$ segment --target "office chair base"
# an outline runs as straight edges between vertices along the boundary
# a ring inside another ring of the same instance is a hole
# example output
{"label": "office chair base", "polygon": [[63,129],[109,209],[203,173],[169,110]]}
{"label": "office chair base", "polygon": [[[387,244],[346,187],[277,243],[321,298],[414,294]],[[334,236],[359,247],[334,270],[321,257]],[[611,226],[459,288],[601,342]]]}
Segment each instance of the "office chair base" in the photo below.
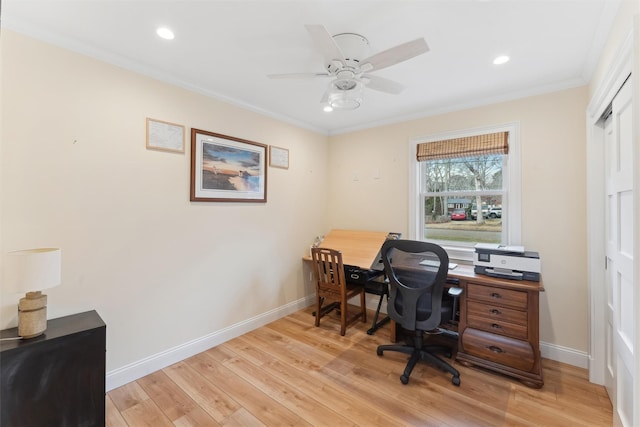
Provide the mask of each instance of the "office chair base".
{"label": "office chair base", "polygon": [[400,377],[401,384],[408,384],[410,375],[419,360],[424,360],[435,366],[444,372],[448,372],[452,374],[452,383],[456,386],[460,386],[460,375],[458,371],[449,364],[438,357],[433,353],[444,353],[450,359],[452,355],[451,350],[443,346],[423,346],[418,348],[405,345],[380,345],[377,349],[377,355],[382,356],[384,351],[394,351],[410,355],[409,360],[402,375]]}

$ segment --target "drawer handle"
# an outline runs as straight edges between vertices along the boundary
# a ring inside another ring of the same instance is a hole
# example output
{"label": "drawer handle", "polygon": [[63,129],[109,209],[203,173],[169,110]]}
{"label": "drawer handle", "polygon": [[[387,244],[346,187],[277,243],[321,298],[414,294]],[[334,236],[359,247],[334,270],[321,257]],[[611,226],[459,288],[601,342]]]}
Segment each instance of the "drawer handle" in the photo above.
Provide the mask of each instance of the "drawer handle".
{"label": "drawer handle", "polygon": [[498,299],[502,297],[501,296],[499,293],[494,292],[489,295],[493,298],[494,298]]}
{"label": "drawer handle", "polygon": [[493,323],[491,326],[492,328],[496,329],[500,329],[502,328],[501,325]]}
{"label": "drawer handle", "polygon": [[502,314],[500,310],[494,309],[493,308],[490,312],[495,315],[499,315]]}
{"label": "drawer handle", "polygon": [[489,346],[486,348],[495,353],[504,353],[504,350],[496,346]]}

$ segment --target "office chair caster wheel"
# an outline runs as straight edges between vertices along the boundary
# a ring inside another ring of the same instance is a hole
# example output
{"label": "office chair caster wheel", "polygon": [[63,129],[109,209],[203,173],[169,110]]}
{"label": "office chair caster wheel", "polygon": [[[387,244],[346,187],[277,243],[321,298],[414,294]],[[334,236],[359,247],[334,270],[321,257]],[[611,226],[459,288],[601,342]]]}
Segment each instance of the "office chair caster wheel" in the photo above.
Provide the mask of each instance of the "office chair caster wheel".
{"label": "office chair caster wheel", "polygon": [[408,384],[409,380],[409,377],[403,374],[403,375],[400,376],[400,379],[401,383],[405,385]]}
{"label": "office chair caster wheel", "polygon": [[379,349],[377,349],[377,354],[378,356],[382,356],[383,355],[383,351]]}
{"label": "office chair caster wheel", "polygon": [[458,377],[453,377],[452,379],[452,383],[456,386],[460,386],[460,378]]}

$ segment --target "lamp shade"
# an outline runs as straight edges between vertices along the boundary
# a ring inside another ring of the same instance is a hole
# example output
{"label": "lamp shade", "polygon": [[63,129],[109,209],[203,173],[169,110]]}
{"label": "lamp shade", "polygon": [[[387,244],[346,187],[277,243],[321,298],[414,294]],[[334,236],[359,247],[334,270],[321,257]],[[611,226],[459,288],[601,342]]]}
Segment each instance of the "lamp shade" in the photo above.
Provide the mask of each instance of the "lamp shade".
{"label": "lamp shade", "polygon": [[4,266],[4,282],[2,287],[4,293],[23,293],[33,291],[38,291],[57,286],[61,283],[61,248],[37,248],[35,249],[13,251],[6,254]]}

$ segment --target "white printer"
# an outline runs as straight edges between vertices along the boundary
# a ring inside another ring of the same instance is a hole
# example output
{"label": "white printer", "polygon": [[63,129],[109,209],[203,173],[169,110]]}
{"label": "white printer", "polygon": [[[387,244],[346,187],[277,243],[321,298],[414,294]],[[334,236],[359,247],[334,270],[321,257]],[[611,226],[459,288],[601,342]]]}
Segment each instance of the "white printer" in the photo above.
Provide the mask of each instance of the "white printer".
{"label": "white printer", "polygon": [[474,269],[475,273],[496,277],[518,280],[540,281],[541,264],[538,252],[525,251],[523,246],[505,246],[497,244],[491,244],[479,243],[475,245],[474,262]]}

